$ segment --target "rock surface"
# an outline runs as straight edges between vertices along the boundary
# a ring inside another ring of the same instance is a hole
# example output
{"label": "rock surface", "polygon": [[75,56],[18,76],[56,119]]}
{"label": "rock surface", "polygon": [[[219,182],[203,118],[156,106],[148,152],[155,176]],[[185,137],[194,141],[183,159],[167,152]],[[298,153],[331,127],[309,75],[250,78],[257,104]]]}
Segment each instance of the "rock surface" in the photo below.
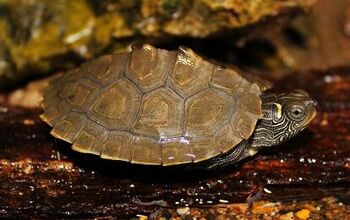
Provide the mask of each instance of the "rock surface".
{"label": "rock surface", "polygon": [[45,0],[41,1],[35,0],[30,1],[24,0],[2,0],[0,6],[0,88],[10,87],[24,79],[45,74],[58,70],[66,69],[86,59],[99,55],[106,50],[114,51],[126,47],[129,43],[152,37],[154,41],[166,40],[172,37],[184,37],[203,38],[221,31],[245,27],[282,14],[288,14],[298,9],[305,9],[311,7],[316,0],[253,0],[249,1],[241,0],[217,0],[213,1],[205,0],[163,0],[159,1],[137,0],[110,0],[101,2],[96,0],[79,0],[71,1],[59,0],[55,1]]}

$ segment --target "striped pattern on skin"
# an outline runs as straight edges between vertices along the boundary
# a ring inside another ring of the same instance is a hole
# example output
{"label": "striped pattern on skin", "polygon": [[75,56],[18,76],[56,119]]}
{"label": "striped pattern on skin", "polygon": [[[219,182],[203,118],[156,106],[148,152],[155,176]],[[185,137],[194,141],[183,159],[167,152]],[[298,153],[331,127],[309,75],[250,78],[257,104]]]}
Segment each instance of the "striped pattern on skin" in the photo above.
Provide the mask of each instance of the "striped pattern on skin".
{"label": "striped pattern on skin", "polygon": [[[262,95],[262,102],[263,118],[258,123],[250,141],[250,146],[256,149],[263,147],[278,145],[286,141],[304,129],[305,127],[315,115],[315,104],[305,92],[300,90],[298,90],[287,94],[268,94]],[[298,115],[293,115],[293,109],[297,110]]]}

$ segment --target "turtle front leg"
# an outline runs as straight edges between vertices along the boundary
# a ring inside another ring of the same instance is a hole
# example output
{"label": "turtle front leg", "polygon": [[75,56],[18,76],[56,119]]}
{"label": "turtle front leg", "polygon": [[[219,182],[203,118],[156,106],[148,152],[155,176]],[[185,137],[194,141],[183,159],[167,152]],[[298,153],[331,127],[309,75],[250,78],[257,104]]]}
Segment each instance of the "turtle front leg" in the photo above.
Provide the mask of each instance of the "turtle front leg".
{"label": "turtle front leg", "polygon": [[252,152],[249,152],[249,141],[245,140],[247,141],[243,141],[238,145],[228,152],[222,155],[212,159],[206,162],[206,164],[204,165],[206,169],[215,169],[230,166],[247,157],[252,155]]}

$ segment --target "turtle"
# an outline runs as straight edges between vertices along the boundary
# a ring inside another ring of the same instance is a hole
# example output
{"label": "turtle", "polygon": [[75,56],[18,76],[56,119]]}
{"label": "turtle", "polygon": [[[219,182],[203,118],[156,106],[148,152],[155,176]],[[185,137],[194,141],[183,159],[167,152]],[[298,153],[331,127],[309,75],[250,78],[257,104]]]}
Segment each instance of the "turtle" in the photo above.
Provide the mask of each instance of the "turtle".
{"label": "turtle", "polygon": [[269,92],[269,85],[256,77],[252,77],[233,67],[226,67],[206,60],[189,48],[180,46],[177,50],[168,50],[157,48],[148,44],[132,45],[130,51],[106,55],[82,64],[81,66],[57,77],[48,84],[43,93],[42,107],[44,111],[39,117],[53,128],[50,133],[55,137],[70,143],[73,150],[83,153],[94,154],[103,159],[129,162],[135,164],[162,166],[197,165],[206,169],[225,167],[236,163],[247,157],[255,155],[260,149],[281,144],[306,128],[316,114],[315,101],[303,90],[299,89],[282,93]]}

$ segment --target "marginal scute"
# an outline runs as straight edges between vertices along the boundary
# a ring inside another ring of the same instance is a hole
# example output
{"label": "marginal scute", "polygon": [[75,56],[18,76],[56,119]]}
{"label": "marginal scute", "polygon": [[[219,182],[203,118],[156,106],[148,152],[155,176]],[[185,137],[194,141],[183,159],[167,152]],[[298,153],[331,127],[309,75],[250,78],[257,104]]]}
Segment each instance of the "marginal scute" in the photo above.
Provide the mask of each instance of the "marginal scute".
{"label": "marginal scute", "polygon": [[219,66],[215,66],[214,69],[212,78],[210,82],[210,85],[215,88],[219,89],[235,97],[240,95],[243,94],[245,90],[250,88],[249,87],[250,83],[246,80],[236,71],[232,69],[224,68]]}
{"label": "marginal scute", "polygon": [[62,88],[62,82],[61,84],[62,78],[62,73],[55,75],[52,77],[51,77],[46,86],[41,92],[43,95],[43,99],[41,103],[41,107],[45,110],[46,110],[52,106],[54,106],[58,104],[61,100],[58,95],[58,90],[59,92]]}
{"label": "marginal scute", "polygon": [[245,78],[251,83],[257,85],[260,92],[266,91],[266,90],[271,88],[272,87],[272,83],[268,81],[257,76],[250,73],[244,73]]}
{"label": "marginal scute", "polygon": [[188,143],[179,139],[173,141],[162,144],[162,158],[163,164],[164,166],[168,166],[178,164],[188,163],[193,161],[194,160],[190,147]]}
{"label": "marginal scute", "polygon": [[85,116],[83,114],[75,112],[71,112],[62,120],[61,120],[55,124],[54,128],[52,129],[50,133],[55,137],[65,140],[70,143],[72,143],[80,130],[82,129],[86,122]]}
{"label": "marginal scute", "polygon": [[185,115],[184,128],[186,135],[191,136],[189,137],[196,136],[211,135],[221,126],[225,123],[227,123],[231,115],[232,110],[233,106],[233,99],[229,96],[222,92],[216,91],[209,89],[207,89],[191,97],[186,101],[185,106]]}
{"label": "marginal scute", "polygon": [[191,140],[190,142],[190,146],[192,154],[194,157],[194,162],[200,162],[216,156],[220,154],[221,153],[219,149],[214,144],[211,137],[209,138],[202,137],[200,138]]}
{"label": "marginal scute", "polygon": [[216,132],[213,138],[214,144],[220,151],[220,152],[225,153],[232,149],[233,148],[242,141],[242,137],[238,136],[238,133],[235,133],[230,124],[227,124]]}
{"label": "marginal scute", "polygon": [[132,156],[131,163],[145,164],[150,165],[161,165],[162,163],[162,159],[161,146],[156,140],[149,138],[141,136],[134,138],[133,149],[133,154]]}
{"label": "marginal scute", "polygon": [[260,95],[261,94],[261,90],[259,86],[255,83],[253,83],[252,82],[251,87],[249,91],[249,93],[254,93],[252,94]]}
{"label": "marginal scute", "polygon": [[93,60],[86,65],[87,71],[90,75],[96,77],[97,79],[101,79],[105,74],[108,74],[112,59],[112,56],[110,55],[105,55]]}
{"label": "marginal scute", "polygon": [[[49,109],[52,106],[54,106],[58,104],[62,100],[59,96],[59,94],[66,84],[66,82],[63,82],[64,75],[61,73],[58,74],[53,76],[49,78],[49,80],[46,87],[44,88],[42,92],[43,96],[43,99],[41,103],[41,107],[45,110]],[[73,72],[75,71],[70,71]]]}
{"label": "marginal scute", "polygon": [[[62,78],[52,81],[53,82],[49,83],[57,88],[58,95],[61,99],[65,99],[71,95],[72,91],[72,90],[75,85],[79,80],[84,79],[83,77],[87,75],[88,74],[83,71],[82,72],[82,68],[78,68],[67,72],[68,73],[62,75]],[[84,63],[83,66],[85,65]]]}
{"label": "marginal scute", "polygon": [[109,129],[125,130],[129,128],[135,118],[139,108],[141,99],[141,93],[138,89],[133,83],[128,80],[124,78],[120,80],[108,87],[102,92],[97,100],[88,113],[88,116],[94,120],[99,122],[105,126]]}
{"label": "marginal scute", "polygon": [[40,116],[40,118],[51,126],[55,126],[58,121],[59,121],[68,114],[70,110],[69,111],[68,105],[64,102],[66,101],[61,101],[55,105],[48,107],[47,108],[44,113],[43,112]]}
{"label": "marginal scute", "polygon": [[252,114],[245,112],[245,110],[238,109],[234,114],[231,120],[231,123],[234,133],[240,137],[244,139],[248,139],[252,134],[255,128],[257,118],[252,115]]}
{"label": "marginal scute", "polygon": [[141,105],[140,110],[137,117],[135,125],[133,126],[132,131],[138,134],[149,136],[154,136],[152,137],[158,138],[165,134],[168,136],[178,136],[182,134],[181,123],[183,111],[183,99],[174,92],[168,89],[164,88],[160,88],[144,95]]}
{"label": "marginal scute", "polygon": [[[49,77],[48,81],[45,83],[46,85],[42,92],[45,93],[42,95],[50,95],[48,94],[52,92],[52,90],[56,90],[61,86],[64,74],[61,72],[58,73]],[[70,71],[75,71],[73,70],[72,70]]]}
{"label": "marginal scute", "polygon": [[57,105],[61,100],[58,95],[57,91],[50,91],[44,94],[47,94],[43,96],[43,99],[41,103],[41,107],[46,111],[52,107],[53,106]]}
{"label": "marginal scute", "polygon": [[252,114],[257,116],[257,118],[260,118],[262,114],[261,103],[260,105],[261,101],[260,97],[255,94],[251,93],[248,93],[243,95],[238,103],[238,109],[242,109]]}
{"label": "marginal scute", "polygon": [[[140,47],[134,46],[131,53],[131,57],[127,68],[126,75],[129,78],[140,87],[143,92],[147,92],[152,90],[164,84],[169,72],[173,65],[176,56],[176,52],[171,52],[164,50],[155,48],[149,45],[144,45]],[[147,60],[147,62],[144,61]]]}
{"label": "marginal scute", "polygon": [[[71,70],[67,72],[67,73],[63,75],[59,83],[65,85],[65,83],[70,82],[75,82],[79,80],[83,77],[86,76],[87,73],[86,73],[80,69],[82,68],[78,68]],[[83,66],[85,65],[84,63]]]}
{"label": "marginal scute", "polygon": [[103,85],[104,86],[106,86],[114,82],[120,78],[125,70],[125,68],[127,64],[129,56],[129,53],[119,53],[121,54],[116,54],[103,56],[86,64],[82,70],[84,72],[86,72],[88,78],[89,78]]}
{"label": "marginal scute", "polygon": [[73,87],[74,87],[75,83],[76,83],[80,80],[84,79],[84,75],[85,76],[88,74],[81,70],[83,68],[77,68],[70,71],[65,74],[63,74],[61,78],[53,81],[50,84],[56,87],[58,95],[61,99],[65,99],[71,95]]}
{"label": "marginal scute", "polygon": [[78,135],[74,141],[72,147],[73,150],[84,153],[91,153],[99,156],[102,150],[102,144],[100,143],[103,143],[107,137],[107,130],[103,127],[90,120],[86,120],[86,122],[83,128],[78,134]]}
{"label": "marginal scute", "polygon": [[204,60],[196,54],[191,50],[187,48],[180,48],[178,55],[177,55],[175,64],[170,75],[168,85],[184,97],[188,97],[203,89],[208,87],[209,79],[210,81],[213,65],[208,62]]}
{"label": "marginal scute", "polygon": [[108,137],[106,141],[103,143],[102,148],[101,158],[113,160],[118,160],[125,161],[129,162],[131,159],[133,151],[132,145],[133,141],[133,135],[128,132],[116,131],[112,131],[108,133]]}

